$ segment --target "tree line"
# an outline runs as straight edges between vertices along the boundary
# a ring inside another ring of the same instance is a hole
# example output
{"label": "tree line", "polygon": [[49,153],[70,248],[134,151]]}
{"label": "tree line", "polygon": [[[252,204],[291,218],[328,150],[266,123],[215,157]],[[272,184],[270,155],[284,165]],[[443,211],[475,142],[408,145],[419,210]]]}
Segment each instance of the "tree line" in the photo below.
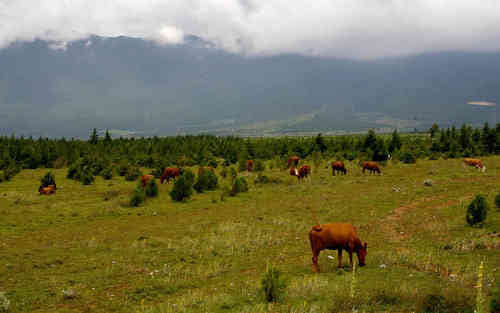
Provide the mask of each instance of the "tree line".
{"label": "tree line", "polygon": [[240,160],[254,159],[267,160],[297,155],[302,158],[307,158],[315,153],[321,153],[322,158],[352,160],[357,159],[383,161],[389,158],[427,158],[436,159],[440,157],[453,158],[500,154],[500,123],[491,128],[486,122],[482,128],[473,128],[465,124],[459,129],[454,127],[440,129],[435,123],[426,133],[414,134],[399,134],[396,129],[391,135],[386,134],[378,135],[372,130],[361,135],[325,136],[319,135],[311,137],[245,138],[231,136],[219,137],[212,135],[192,135],[169,137],[125,138],[112,139],[108,132],[101,139],[94,128],[88,140],[59,138],[57,139],[8,136],[0,136],[0,171],[7,172],[23,169],[50,168],[60,168],[70,166],[85,159],[100,164],[104,167],[125,162],[132,165],[160,169],[167,166],[216,166],[223,161],[227,165],[236,163]]}

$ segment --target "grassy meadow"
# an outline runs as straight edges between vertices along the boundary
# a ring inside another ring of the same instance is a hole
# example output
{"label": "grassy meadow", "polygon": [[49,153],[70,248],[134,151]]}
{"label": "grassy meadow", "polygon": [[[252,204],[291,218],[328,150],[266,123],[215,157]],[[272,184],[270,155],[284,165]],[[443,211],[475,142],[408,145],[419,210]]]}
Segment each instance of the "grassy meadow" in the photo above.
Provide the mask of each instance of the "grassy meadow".
{"label": "grassy meadow", "polygon": [[[49,170],[24,170],[11,180],[0,184],[0,291],[10,303],[7,312],[333,312],[424,312],[432,307],[441,312],[473,312],[478,302],[478,271],[480,263],[484,263],[481,293],[485,313],[492,293],[500,278],[500,212],[493,204],[494,197],[500,190],[500,155],[482,158],[488,170],[483,174],[472,168],[463,168],[462,159],[418,160],[416,164],[389,163],[382,169],[383,175],[362,174],[356,163],[347,161],[348,175],[332,177],[325,160],[313,170],[312,179],[299,183],[285,171],[277,168],[269,169],[270,160],[263,175],[281,179],[279,184],[254,185],[257,174],[239,173],[248,179],[250,190],[235,197],[221,197],[221,189],[196,195],[184,203],[174,203],[168,193],[174,184],[161,184],[159,197],[149,199],[139,208],[129,206],[130,197],[137,184],[116,176],[107,181],[97,176],[94,184],[87,186],[66,178],[67,169],[50,170],[55,174],[58,189],[54,196],[40,196],[37,192],[41,177]],[[344,269],[337,269],[337,251],[322,251],[319,261],[322,273],[313,274],[308,232],[313,224],[312,209],[321,223],[344,221],[354,223],[362,241],[368,243],[367,265],[353,272],[348,266],[348,253],[343,254]],[[278,268],[286,282],[286,288],[280,302],[266,304],[260,292],[260,282],[269,263]],[[477,193],[485,195],[491,208],[483,228],[471,228],[465,221],[466,207]],[[219,184],[228,186],[230,179],[219,177]],[[423,185],[426,179],[432,180],[432,186]]]}

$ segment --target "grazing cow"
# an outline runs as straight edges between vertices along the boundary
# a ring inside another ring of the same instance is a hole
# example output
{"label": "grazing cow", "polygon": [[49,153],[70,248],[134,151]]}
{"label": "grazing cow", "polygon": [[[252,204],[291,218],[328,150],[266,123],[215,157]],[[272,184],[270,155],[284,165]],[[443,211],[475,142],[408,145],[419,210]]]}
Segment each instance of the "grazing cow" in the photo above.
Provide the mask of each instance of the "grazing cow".
{"label": "grazing cow", "polygon": [[311,173],[311,169],[310,166],[306,165],[303,166],[299,168],[301,169],[298,169],[294,167],[290,169],[290,175],[295,176],[297,177],[300,182],[301,180],[302,179],[307,178],[310,174]]}
{"label": "grazing cow", "polygon": [[[347,171],[343,162],[341,161],[334,161],[336,162],[332,162],[330,165],[332,169],[332,175],[335,176],[335,173],[338,171],[346,175]],[[328,168],[328,165],[327,166]]]}
{"label": "grazing cow", "polygon": [[381,174],[381,172],[377,163],[375,162],[369,161],[367,162],[361,162],[362,170],[363,173],[365,173],[365,170],[369,170],[371,174],[375,172]]}
{"label": "grazing cow", "polygon": [[288,159],[287,169],[288,167],[289,169],[292,164],[294,166],[292,167],[297,167],[300,160],[301,159],[297,156],[293,156]]}
{"label": "grazing cow", "polygon": [[364,266],[367,252],[367,243],[362,244],[361,240],[357,236],[355,227],[351,224],[347,223],[331,223],[314,226],[309,232],[309,237],[313,255],[312,259],[313,265],[313,272],[321,272],[318,263],[318,257],[321,251],[326,249],[338,251],[338,267],[342,268],[342,250],[346,250],[349,254],[351,268],[353,265],[352,254],[353,252],[357,253],[359,266]]}
{"label": "grazing cow", "polygon": [[47,195],[54,194],[56,192],[55,185],[50,185],[46,187],[44,187],[40,186],[38,192],[39,190],[40,195]]}
{"label": "grazing cow", "polygon": [[198,172],[198,176],[199,176],[204,172],[202,171],[209,170],[214,174],[215,174],[215,171],[213,167],[205,167],[201,166],[200,168],[199,166]]}
{"label": "grazing cow", "polygon": [[252,160],[247,160],[247,170],[248,172],[252,172],[253,170],[254,165],[254,161]]}
{"label": "grazing cow", "polygon": [[168,167],[166,168],[165,168],[161,176],[160,181],[162,185],[165,180],[167,181],[168,184],[171,178],[175,181],[175,178],[181,175],[182,173],[182,169],[178,168]]}
{"label": "grazing cow", "polygon": [[479,159],[469,158],[465,158],[464,161],[465,164],[471,166],[475,167],[479,170],[483,172],[485,172],[486,168],[482,163],[483,162]]}
{"label": "grazing cow", "polygon": [[154,176],[149,174],[147,175],[143,175],[141,178],[142,188],[145,188],[146,185],[149,181],[154,179]]}

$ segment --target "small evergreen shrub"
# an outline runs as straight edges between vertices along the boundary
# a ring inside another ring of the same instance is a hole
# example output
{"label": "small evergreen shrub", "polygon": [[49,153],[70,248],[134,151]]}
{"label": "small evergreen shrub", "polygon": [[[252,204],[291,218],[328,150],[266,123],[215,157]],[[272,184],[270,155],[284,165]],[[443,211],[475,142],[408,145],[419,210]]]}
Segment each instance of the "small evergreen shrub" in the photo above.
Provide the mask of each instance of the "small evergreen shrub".
{"label": "small evergreen shrub", "polygon": [[480,224],[485,220],[487,216],[487,212],[489,208],[488,204],[486,201],[485,197],[480,194],[478,194],[475,198],[469,205],[467,210],[466,219],[467,223],[471,226],[474,226]]}
{"label": "small evergreen shrub", "polygon": [[279,301],[283,294],[286,287],[286,282],[280,277],[281,275],[280,271],[273,266],[268,264],[267,269],[261,281],[261,290],[263,294],[264,298],[266,302],[275,302]]}
{"label": "small evergreen shrub", "polygon": [[145,193],[147,197],[157,197],[159,193],[158,185],[154,179],[152,179],[146,183]]}
{"label": "small evergreen shrub", "polygon": [[497,284],[495,288],[493,288],[492,294],[492,298],[490,304],[490,312],[500,312],[500,283],[497,282]]}
{"label": "small evergreen shrub", "polygon": [[416,163],[416,157],[414,153],[410,151],[405,151],[401,153],[400,157],[400,161],[406,164],[412,164]]}
{"label": "small evergreen shrub", "polygon": [[499,192],[496,196],[494,202],[495,200],[495,205],[497,209],[500,208],[500,194]]}
{"label": "small evergreen shrub", "polygon": [[235,196],[239,193],[248,191],[248,185],[246,179],[242,177],[238,177],[240,178],[236,178],[233,184],[230,196]]}
{"label": "small evergreen shrub", "polygon": [[83,185],[89,185],[93,183],[95,179],[94,175],[92,175],[92,173],[88,171],[84,171],[86,172],[81,173],[80,177],[80,181],[81,181]]}
{"label": "small evergreen shrub", "polygon": [[145,192],[141,186],[138,186],[134,191],[130,200],[130,205],[134,207],[137,207],[144,203],[146,197],[146,193]]}
{"label": "small evergreen shrub", "polygon": [[179,177],[175,182],[174,186],[170,194],[172,200],[177,201],[184,201],[192,195],[193,191],[194,174],[189,170],[185,170],[184,174]]}
{"label": "small evergreen shrub", "polygon": [[134,181],[138,179],[142,174],[139,168],[135,166],[131,167],[130,167],[125,175],[125,180],[128,181]]}
{"label": "small evergreen shrub", "polygon": [[11,180],[11,179],[21,171],[20,167],[16,166],[10,166],[6,168],[5,168],[3,172],[4,172],[4,180],[7,181]]}
{"label": "small evergreen shrub", "polygon": [[446,299],[441,295],[432,294],[428,294],[423,298],[421,306],[421,311],[426,313],[430,313],[447,312],[448,308],[446,304]]}
{"label": "small evergreen shrub", "polygon": [[217,188],[218,184],[218,179],[216,175],[210,170],[203,170],[198,177],[198,179],[194,185],[194,189],[199,193],[201,193],[206,190],[214,190]]}
{"label": "small evergreen shrub", "polygon": [[265,170],[265,165],[263,161],[258,159],[259,160],[255,160],[254,165],[254,171],[257,172],[261,172]]}
{"label": "small evergreen shrub", "polygon": [[79,179],[80,175],[79,171],[80,171],[79,165],[77,161],[76,163],[73,163],[68,169],[67,178],[70,179]]}
{"label": "small evergreen shrub", "polygon": [[55,180],[54,176],[51,172],[47,172],[43,178],[42,176],[41,183],[40,187],[42,188],[47,187],[50,185],[54,185],[54,189],[57,189]]}
{"label": "small evergreen shrub", "polygon": [[113,169],[112,167],[108,167],[104,169],[101,172],[102,177],[106,180],[108,180],[112,179],[113,175]]}

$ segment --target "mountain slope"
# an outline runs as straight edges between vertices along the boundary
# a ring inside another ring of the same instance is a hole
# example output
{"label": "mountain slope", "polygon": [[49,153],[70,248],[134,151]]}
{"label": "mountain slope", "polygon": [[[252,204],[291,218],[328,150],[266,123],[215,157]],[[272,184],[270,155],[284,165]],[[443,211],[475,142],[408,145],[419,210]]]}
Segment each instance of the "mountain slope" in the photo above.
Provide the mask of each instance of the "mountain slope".
{"label": "mountain slope", "polygon": [[169,134],[204,131],[225,133],[242,128],[255,128],[254,134],[263,133],[259,125],[271,125],[273,132],[302,131],[357,130],[365,128],[402,125],[424,127],[435,121],[442,123],[482,122],[486,119],[497,119],[495,108],[477,109],[466,103],[475,100],[500,101],[500,54],[458,53],[445,53],[375,61],[359,61],[319,58],[296,55],[287,55],[253,58],[227,53],[194,36],[188,37],[184,45],[160,46],[152,42],[130,37],[105,38],[94,36],[88,39],[69,43],[64,51],[50,48],[53,43],[41,41],[14,44],[0,52],[0,133],[7,134],[12,132],[37,135],[68,136],[87,136],[88,130],[92,127],[140,131],[144,134]]}

